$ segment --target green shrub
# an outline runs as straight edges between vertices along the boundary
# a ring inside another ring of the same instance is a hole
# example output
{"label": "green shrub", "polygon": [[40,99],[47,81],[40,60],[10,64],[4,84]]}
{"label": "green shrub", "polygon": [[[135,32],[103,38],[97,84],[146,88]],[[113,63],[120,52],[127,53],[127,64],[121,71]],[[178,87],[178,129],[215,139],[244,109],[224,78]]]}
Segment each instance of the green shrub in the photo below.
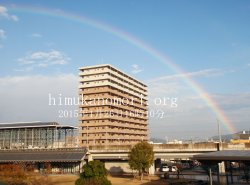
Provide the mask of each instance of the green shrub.
{"label": "green shrub", "polygon": [[83,171],[84,171],[81,175],[82,178],[87,178],[98,177],[102,177],[107,176],[107,170],[105,168],[104,164],[98,160],[94,161],[92,161],[87,164],[86,163],[83,167]]}
{"label": "green shrub", "polygon": [[107,171],[103,163],[97,160],[96,161],[92,161],[87,164],[86,163],[83,167],[83,172],[80,174],[80,178],[76,180],[75,185],[111,185],[111,183],[107,178]]}
{"label": "green shrub", "polygon": [[85,178],[80,178],[76,180],[75,185],[111,185],[111,183],[107,178],[101,177],[97,177],[95,178],[91,178],[83,179]]}

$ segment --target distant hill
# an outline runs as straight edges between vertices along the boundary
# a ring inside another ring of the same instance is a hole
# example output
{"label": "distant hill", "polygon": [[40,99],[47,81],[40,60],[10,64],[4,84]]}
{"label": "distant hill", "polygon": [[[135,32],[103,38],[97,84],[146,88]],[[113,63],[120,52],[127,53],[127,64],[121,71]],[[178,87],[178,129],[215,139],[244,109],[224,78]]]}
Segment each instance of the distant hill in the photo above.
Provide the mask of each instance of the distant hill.
{"label": "distant hill", "polygon": [[[234,134],[228,134],[226,135],[222,135],[221,137],[222,141],[226,142],[230,142],[231,139],[233,139]],[[211,140],[218,141],[219,140],[219,136],[214,136],[210,138]]]}
{"label": "distant hill", "polygon": [[[230,142],[231,138],[232,140],[234,136],[234,134],[228,134],[226,135],[222,135],[221,137],[223,142]],[[161,143],[165,144],[166,142],[166,140],[159,138],[152,138],[149,140],[155,143]],[[214,136],[208,139],[211,141],[211,140],[214,141],[219,141],[219,136]],[[185,140],[182,142],[187,143],[191,142],[191,140]],[[203,140],[206,141],[208,140]]]}
{"label": "distant hill", "polygon": [[159,138],[152,138],[149,140],[155,143],[164,143],[162,144],[166,143],[166,140]]}

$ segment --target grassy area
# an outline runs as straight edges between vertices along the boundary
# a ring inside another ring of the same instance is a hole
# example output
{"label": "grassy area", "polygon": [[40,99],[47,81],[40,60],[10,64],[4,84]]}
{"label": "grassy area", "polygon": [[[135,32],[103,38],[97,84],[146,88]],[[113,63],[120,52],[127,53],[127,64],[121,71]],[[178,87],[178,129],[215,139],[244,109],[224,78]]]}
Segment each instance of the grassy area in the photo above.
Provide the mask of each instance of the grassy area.
{"label": "grassy area", "polygon": [[[143,181],[141,181],[138,179],[134,179],[133,176],[129,176],[123,175],[125,176],[115,176],[117,177],[108,176],[108,178],[112,183],[112,185],[165,185],[168,183],[162,179],[158,179],[160,178],[155,176],[148,178],[149,177],[145,177]],[[48,177],[52,182],[55,185],[74,185],[75,180],[79,177],[76,175],[52,175]]]}
{"label": "grassy area", "polygon": [[[167,179],[161,179],[157,176],[144,177],[144,180],[142,181],[138,180],[140,179],[135,179],[133,176],[129,175],[124,175],[120,176],[108,176],[108,178],[112,183],[112,185],[181,185],[196,184],[198,183],[194,183],[194,180],[180,179],[171,179],[165,180]],[[53,184],[54,185],[74,185],[75,181],[78,177],[77,175],[51,175],[50,174],[49,179]]]}
{"label": "grassy area", "polygon": [[54,185],[74,185],[77,178],[78,180],[79,176],[77,175],[50,175],[49,178]]}
{"label": "grassy area", "polygon": [[160,178],[156,176],[144,177],[144,179],[142,181],[138,179],[136,179],[132,176],[128,176],[124,175],[123,176],[109,177],[108,178],[112,183],[112,185],[167,185],[166,180],[160,179]]}

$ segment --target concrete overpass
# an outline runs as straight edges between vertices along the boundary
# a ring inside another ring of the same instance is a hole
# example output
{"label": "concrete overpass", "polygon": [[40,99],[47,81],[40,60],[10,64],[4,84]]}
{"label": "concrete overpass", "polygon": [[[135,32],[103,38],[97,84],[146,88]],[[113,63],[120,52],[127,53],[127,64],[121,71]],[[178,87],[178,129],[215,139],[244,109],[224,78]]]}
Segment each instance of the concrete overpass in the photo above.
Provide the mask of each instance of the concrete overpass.
{"label": "concrete overpass", "polygon": [[[209,152],[218,151],[219,149],[219,144],[217,143],[193,143],[188,144],[154,144],[153,146],[155,154],[155,158],[174,159],[189,159],[193,157],[193,155]],[[130,150],[133,147],[130,145],[124,145],[104,146],[98,145],[100,146],[93,146],[89,147],[89,156],[87,157],[90,157],[95,160],[96,159],[102,160],[109,159],[116,159],[127,160],[128,158],[128,154]],[[223,143],[220,148],[224,150],[250,150],[250,144],[244,143],[246,144],[237,144]]]}
{"label": "concrete overpass", "polygon": [[[155,144],[153,145],[155,156],[155,160],[159,159],[164,160],[188,160],[192,159],[194,155],[221,150],[250,150],[250,143],[238,144],[224,143],[220,145],[217,143],[191,143],[189,144]],[[89,147],[88,154],[85,159],[92,160],[100,160],[104,162],[107,169],[109,170],[114,169],[119,171],[120,170],[126,172],[131,172],[128,165],[128,154],[132,146],[130,145],[124,145],[104,146],[98,145],[100,146],[93,146]],[[153,165],[150,173],[154,173],[156,167]]]}

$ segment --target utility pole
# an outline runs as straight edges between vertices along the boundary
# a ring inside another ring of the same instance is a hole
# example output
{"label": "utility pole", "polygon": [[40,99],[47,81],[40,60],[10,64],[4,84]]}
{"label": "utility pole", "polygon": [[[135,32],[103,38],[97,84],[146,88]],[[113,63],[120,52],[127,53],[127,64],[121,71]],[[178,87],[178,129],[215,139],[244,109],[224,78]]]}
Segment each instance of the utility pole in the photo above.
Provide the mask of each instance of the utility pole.
{"label": "utility pole", "polygon": [[[219,149],[220,151],[223,150],[222,140],[221,135],[220,123],[219,119],[217,119],[218,129],[219,144]],[[218,164],[218,170],[219,168],[218,178],[220,181],[220,173],[226,172],[225,171],[225,163],[223,162],[219,163]]]}
{"label": "utility pole", "polygon": [[209,168],[209,177],[210,185],[214,185],[213,184],[212,171],[210,166]]}
{"label": "utility pole", "polygon": [[219,143],[219,149],[222,150],[222,144],[221,131],[220,126],[220,122],[217,118],[218,131]]}

